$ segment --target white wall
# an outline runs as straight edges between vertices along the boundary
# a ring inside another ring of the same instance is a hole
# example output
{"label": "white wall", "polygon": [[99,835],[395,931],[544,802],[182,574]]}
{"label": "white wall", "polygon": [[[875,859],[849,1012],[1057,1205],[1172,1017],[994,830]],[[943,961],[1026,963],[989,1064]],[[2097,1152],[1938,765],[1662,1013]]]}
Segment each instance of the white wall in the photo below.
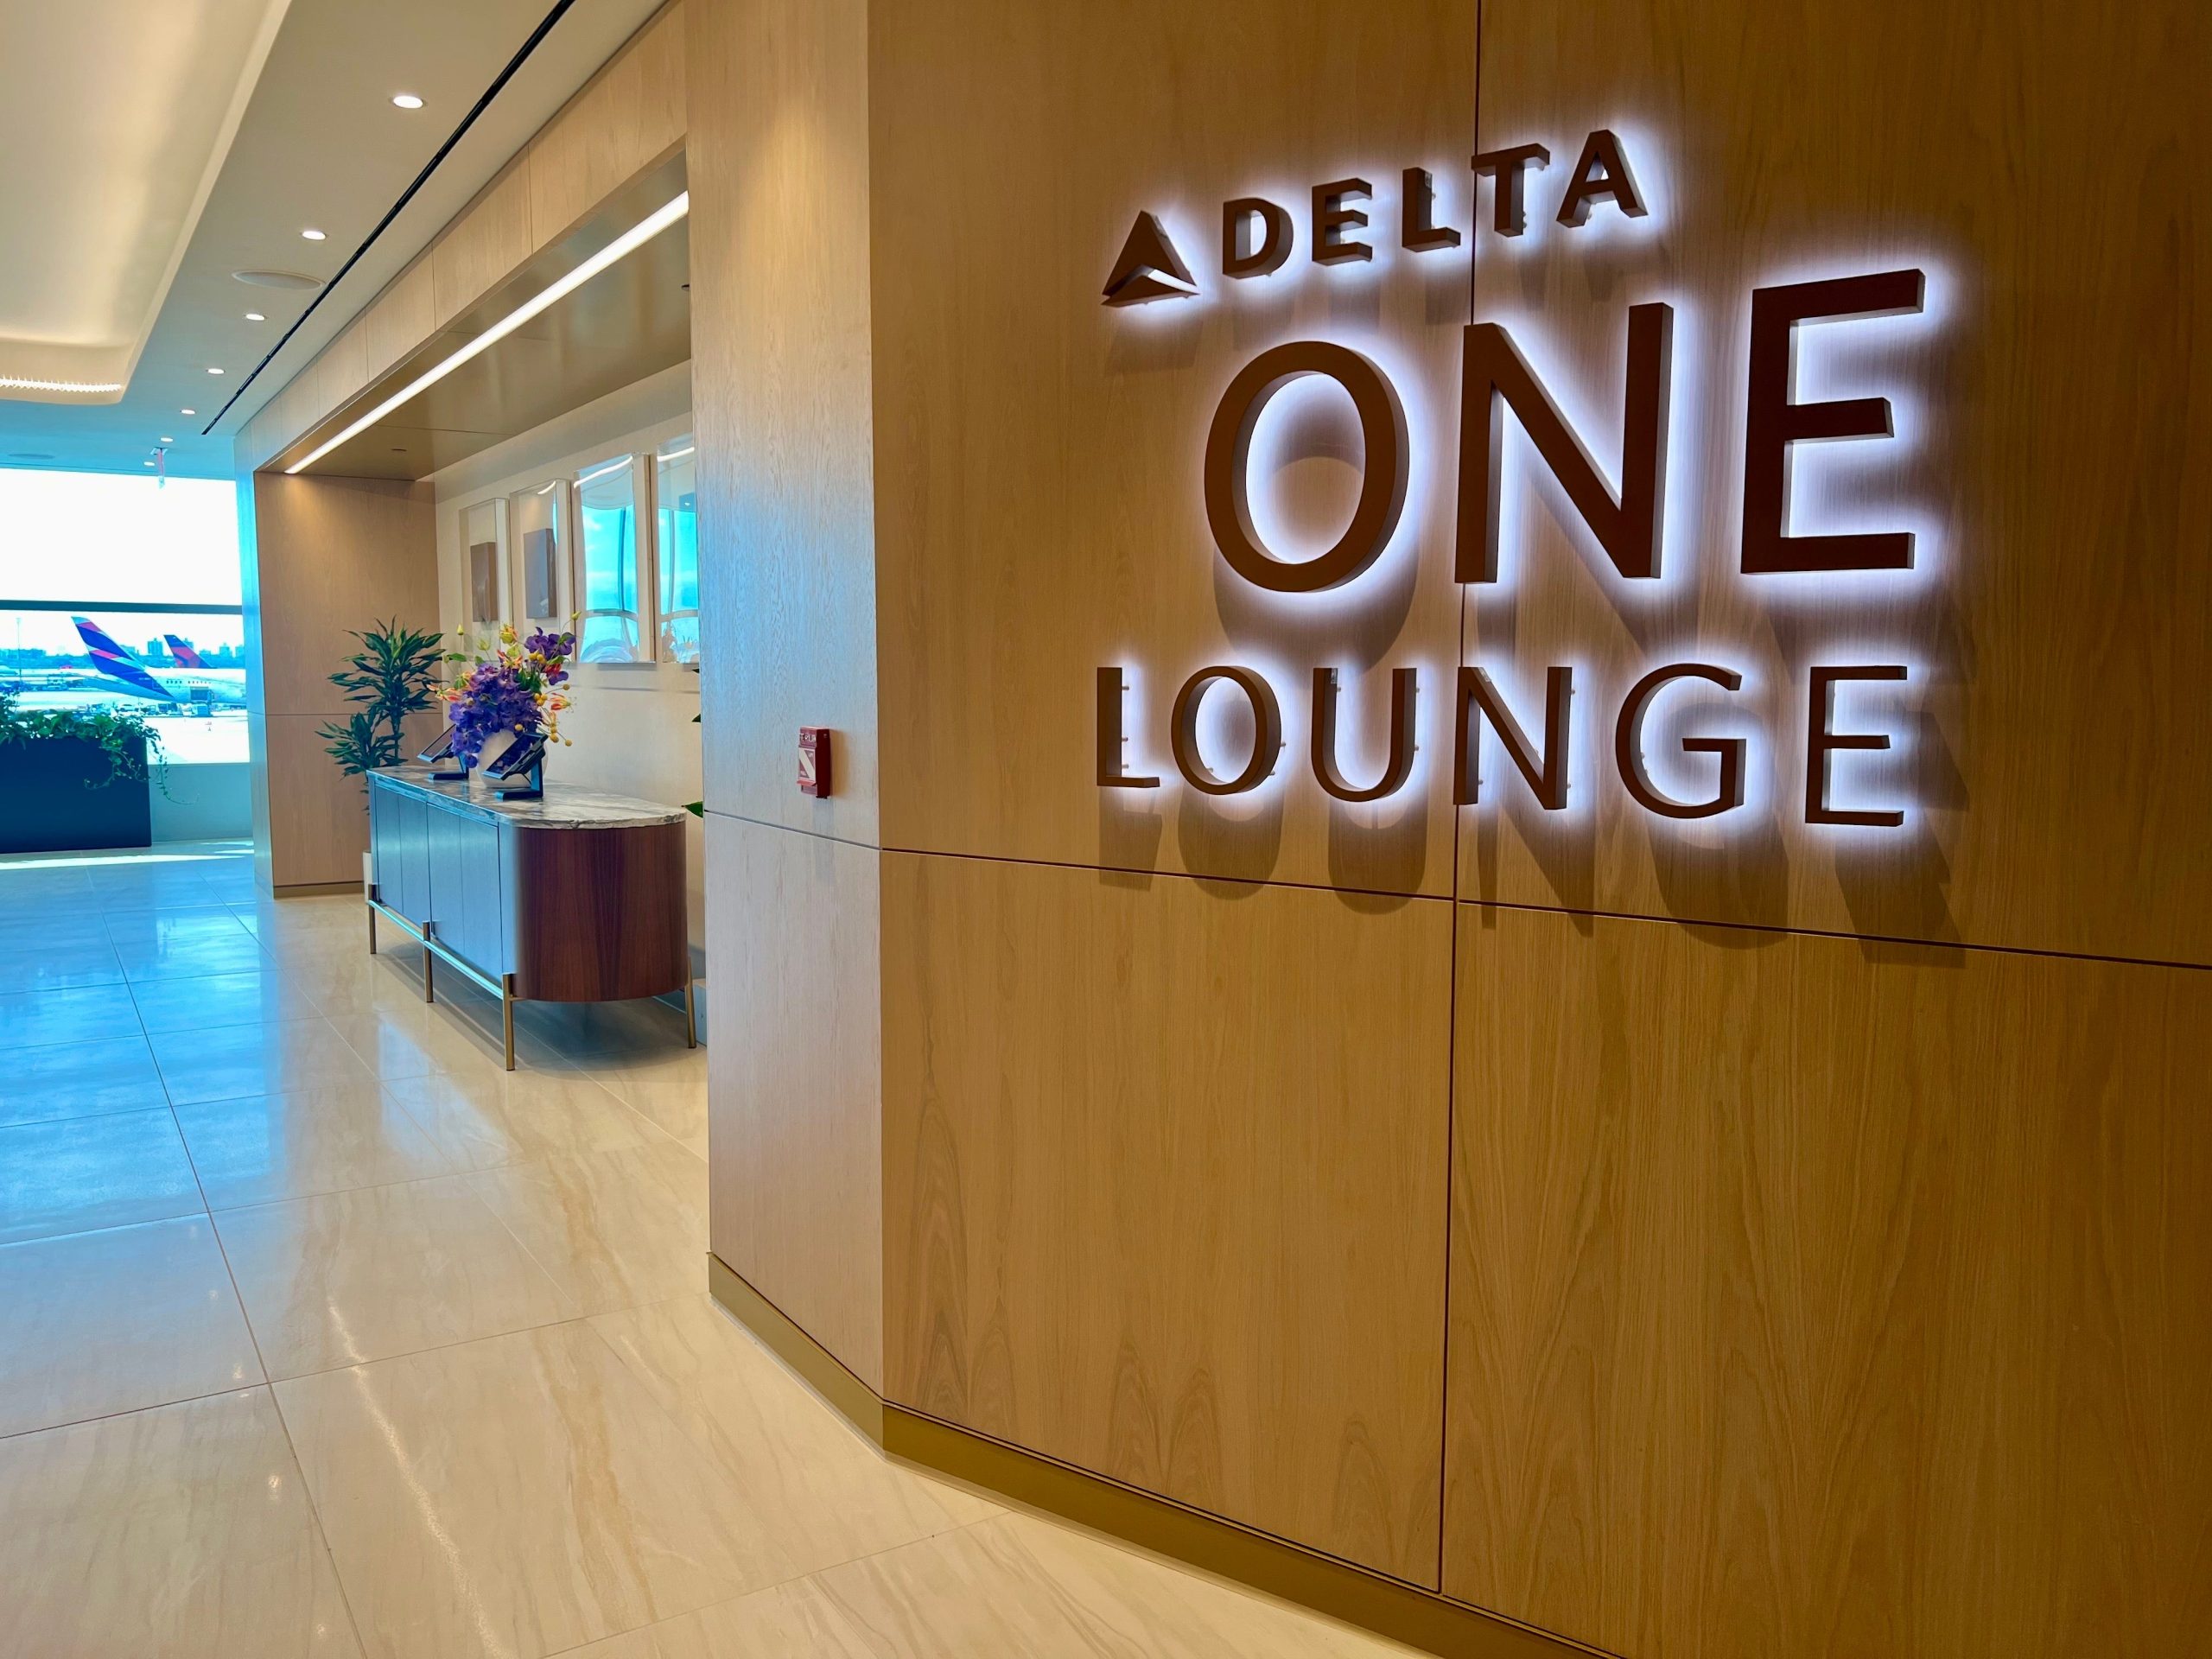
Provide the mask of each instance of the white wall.
{"label": "white wall", "polygon": [[[441,617],[448,630],[461,626],[467,609],[467,575],[461,520],[467,507],[627,451],[639,454],[690,429],[690,366],[686,363],[651,377],[433,475],[437,525]],[[698,674],[677,664],[576,665],[571,684],[574,705],[561,721],[570,747],[556,747],[548,756],[548,781],[583,785],[679,806],[702,795]],[[702,826],[689,825],[688,873],[690,934],[696,958],[703,943],[704,843]]]}
{"label": "white wall", "polygon": [[249,838],[253,830],[249,765],[244,761],[165,765],[159,767],[159,779],[149,783],[151,835],[155,843]]}

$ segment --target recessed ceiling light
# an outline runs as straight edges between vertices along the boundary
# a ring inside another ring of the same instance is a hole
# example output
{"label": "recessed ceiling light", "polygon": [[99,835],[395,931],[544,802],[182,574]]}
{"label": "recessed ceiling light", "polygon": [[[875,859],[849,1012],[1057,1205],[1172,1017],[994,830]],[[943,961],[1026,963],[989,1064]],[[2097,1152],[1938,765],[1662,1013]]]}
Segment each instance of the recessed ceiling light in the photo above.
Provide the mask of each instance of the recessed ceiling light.
{"label": "recessed ceiling light", "polygon": [[251,311],[245,314],[245,320],[254,322],[259,322],[266,321],[264,314]]}
{"label": "recessed ceiling light", "polygon": [[219,366],[208,366],[206,372],[208,375],[216,376],[221,375],[226,372]]}
{"label": "recessed ceiling light", "polygon": [[163,436],[159,439],[159,442],[163,445],[173,445],[176,441],[173,436]]}
{"label": "recessed ceiling light", "polygon": [[196,410],[189,408],[181,409],[181,414],[187,416],[193,416],[196,415]]}
{"label": "recessed ceiling light", "polygon": [[143,461],[143,465],[148,467],[152,467],[156,465],[156,461],[150,458]]}
{"label": "recessed ceiling light", "polygon": [[300,232],[303,238],[318,242],[326,239],[326,233],[320,229],[306,228]]}
{"label": "recessed ceiling light", "polygon": [[402,92],[393,96],[391,101],[396,106],[404,110],[416,110],[423,107],[423,100],[418,96],[410,93]]}

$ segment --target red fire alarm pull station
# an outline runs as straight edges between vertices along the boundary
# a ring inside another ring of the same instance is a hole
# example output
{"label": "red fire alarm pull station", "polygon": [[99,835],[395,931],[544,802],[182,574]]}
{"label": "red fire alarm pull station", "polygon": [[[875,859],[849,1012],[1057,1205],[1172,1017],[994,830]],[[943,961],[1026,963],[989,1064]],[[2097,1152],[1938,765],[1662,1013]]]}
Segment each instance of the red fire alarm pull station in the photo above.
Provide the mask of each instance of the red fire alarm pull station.
{"label": "red fire alarm pull station", "polygon": [[799,729],[798,785],[801,794],[817,798],[829,797],[832,786],[830,728],[807,727]]}

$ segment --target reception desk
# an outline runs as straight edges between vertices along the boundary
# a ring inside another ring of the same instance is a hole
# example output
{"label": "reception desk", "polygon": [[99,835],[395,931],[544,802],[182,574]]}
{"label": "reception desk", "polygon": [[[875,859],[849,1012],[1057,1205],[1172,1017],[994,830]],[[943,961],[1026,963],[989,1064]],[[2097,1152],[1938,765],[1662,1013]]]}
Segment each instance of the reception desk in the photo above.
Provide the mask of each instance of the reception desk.
{"label": "reception desk", "polygon": [[680,809],[557,784],[546,786],[542,798],[509,801],[479,782],[434,782],[430,766],[410,763],[369,774],[372,871],[366,895],[372,952],[381,917],[423,945],[423,995],[435,997],[434,963],[440,962],[500,999],[506,1066],[514,1069],[512,1004],[520,1001],[581,1002],[684,994],[688,1038],[696,1042],[685,906],[685,813]]}

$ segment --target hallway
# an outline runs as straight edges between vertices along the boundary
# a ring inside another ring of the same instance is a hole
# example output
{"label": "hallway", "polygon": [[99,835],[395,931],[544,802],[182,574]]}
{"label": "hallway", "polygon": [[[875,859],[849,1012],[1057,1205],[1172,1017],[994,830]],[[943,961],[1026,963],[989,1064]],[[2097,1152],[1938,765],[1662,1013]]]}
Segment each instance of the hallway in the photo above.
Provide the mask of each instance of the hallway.
{"label": "hallway", "polygon": [[1,1656],[337,1656],[666,1658],[713,1655],[1357,1655],[1401,1649],[887,1463],[706,1298],[706,1056],[683,1048],[680,1014],[654,1003],[518,1010],[518,1071],[499,1066],[497,1005],[456,985],[426,1007],[410,944],[371,958],[359,899],[258,899],[238,847],[0,861],[0,1507]]}

